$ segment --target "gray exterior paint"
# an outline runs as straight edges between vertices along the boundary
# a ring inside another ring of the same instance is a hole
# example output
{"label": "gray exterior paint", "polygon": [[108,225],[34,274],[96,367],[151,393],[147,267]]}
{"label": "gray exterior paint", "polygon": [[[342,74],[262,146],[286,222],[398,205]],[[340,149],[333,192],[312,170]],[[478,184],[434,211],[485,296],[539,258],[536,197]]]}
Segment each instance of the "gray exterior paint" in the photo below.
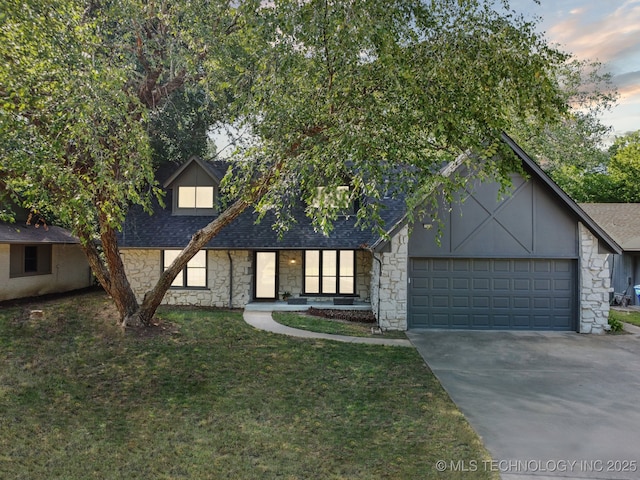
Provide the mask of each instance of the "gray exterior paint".
{"label": "gray exterior paint", "polygon": [[568,259],[512,259],[412,258],[410,262],[409,314],[412,328],[547,330],[575,330],[577,315],[576,261]]}
{"label": "gray exterior paint", "polygon": [[512,174],[513,186],[506,192],[501,194],[499,184],[495,182],[472,181],[451,203],[440,202],[439,210],[434,217],[442,222],[441,229],[438,221],[429,216],[414,226],[409,243],[409,257],[420,257],[531,258],[578,258],[577,222],[546,190],[545,186],[534,178],[528,180],[518,174]]}
{"label": "gray exterior paint", "polygon": [[442,221],[438,238],[438,223],[429,216],[415,226],[409,241],[409,286],[408,323],[410,328],[563,330],[575,330],[577,319],[577,272],[578,244],[577,221],[538,179],[512,174],[512,187],[502,193],[498,182],[470,181],[464,190],[455,195],[451,203],[441,202],[436,217]]}
{"label": "gray exterior paint", "polygon": [[[218,190],[219,180],[201,165],[201,162],[194,159],[182,170],[180,175],[171,179],[167,183],[166,187],[172,189],[174,193],[172,196],[172,211],[173,215],[207,215],[212,216],[217,214],[217,209],[215,207],[218,202]],[[214,208],[203,208],[198,209],[192,208],[178,208],[178,190],[180,186],[209,186],[214,187]]]}

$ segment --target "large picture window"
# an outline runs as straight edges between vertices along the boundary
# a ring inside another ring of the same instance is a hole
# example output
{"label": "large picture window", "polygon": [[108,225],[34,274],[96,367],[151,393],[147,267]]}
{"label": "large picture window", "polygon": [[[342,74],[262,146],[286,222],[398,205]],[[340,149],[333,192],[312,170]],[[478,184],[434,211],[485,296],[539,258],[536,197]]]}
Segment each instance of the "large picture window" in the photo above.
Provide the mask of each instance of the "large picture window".
{"label": "large picture window", "polygon": [[[201,288],[207,286],[207,256],[205,250],[201,250],[188,262],[186,267],[178,274],[172,283],[170,287],[179,288]],[[166,270],[180,253],[182,250],[165,250],[163,253],[163,269]]]}
{"label": "large picture window", "polygon": [[26,276],[43,275],[51,274],[52,270],[52,245],[48,244],[34,245],[11,244],[10,249],[10,264],[9,273],[11,278]]}
{"label": "large picture window", "polygon": [[304,294],[341,294],[348,295],[355,294],[355,252],[352,250],[307,250],[305,253],[305,273]]}

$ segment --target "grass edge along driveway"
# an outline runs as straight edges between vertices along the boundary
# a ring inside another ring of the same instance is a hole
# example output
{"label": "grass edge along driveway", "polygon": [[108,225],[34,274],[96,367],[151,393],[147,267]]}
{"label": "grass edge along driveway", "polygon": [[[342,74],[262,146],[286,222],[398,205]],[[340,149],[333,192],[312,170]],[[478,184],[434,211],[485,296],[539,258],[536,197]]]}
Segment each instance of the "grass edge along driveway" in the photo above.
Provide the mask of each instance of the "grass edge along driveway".
{"label": "grass edge along driveway", "polygon": [[[163,307],[158,314],[162,325],[149,330],[121,332],[113,323],[113,308],[104,294],[96,292],[49,301],[0,308],[0,464],[0,479],[100,479],[370,479],[497,478],[481,467],[471,471],[464,466],[482,465],[489,457],[477,436],[414,349],[350,344],[285,337],[255,330],[243,322],[241,312],[181,307]],[[441,472],[435,466],[440,459],[459,468]],[[44,318],[29,319],[30,309],[43,309]]]}

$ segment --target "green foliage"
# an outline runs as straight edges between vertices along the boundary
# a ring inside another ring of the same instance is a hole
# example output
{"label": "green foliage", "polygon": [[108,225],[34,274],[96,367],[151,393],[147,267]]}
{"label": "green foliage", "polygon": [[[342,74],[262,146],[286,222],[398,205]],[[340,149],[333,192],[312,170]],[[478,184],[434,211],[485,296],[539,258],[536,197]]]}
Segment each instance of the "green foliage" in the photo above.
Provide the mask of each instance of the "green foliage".
{"label": "green foliage", "polygon": [[571,107],[567,114],[550,122],[535,116],[530,117],[513,132],[514,136],[528,153],[532,155],[555,181],[576,200],[587,201],[600,194],[599,189],[583,192],[584,188],[589,189],[591,183],[599,184],[602,180],[599,175],[605,172],[609,156],[605,148],[607,138],[611,131],[611,127],[604,125],[600,119],[600,115],[614,106],[617,98],[617,92],[611,81],[611,74],[602,70],[603,66],[597,62],[571,61],[555,72],[567,102]]}
{"label": "green foliage", "polygon": [[[436,2],[409,0],[344,2],[280,0],[274,2],[209,0],[165,2],[59,0],[0,0],[0,144],[3,159],[0,172],[8,190],[27,206],[45,213],[52,212],[83,241],[95,273],[112,295],[128,287],[115,242],[115,230],[120,228],[131,203],[147,207],[160,193],[154,180],[152,157],[176,160],[204,148],[206,126],[213,121],[247,132],[236,153],[236,167],[226,180],[227,195],[254,203],[261,213],[275,209],[278,228],[285,229],[291,220],[290,209],[302,199],[312,206],[319,186],[333,192],[349,181],[349,203],[360,205],[355,214],[361,226],[382,229],[380,210],[384,196],[404,196],[410,209],[422,203],[430,185],[446,192],[456,186],[456,178],[439,178],[438,168],[464,151],[475,153],[467,159],[478,175],[504,175],[514,160],[498,155],[500,133],[534,116],[543,125],[564,114],[568,103],[557,72],[569,57],[546,44],[534,25],[511,11],[507,0],[443,0]],[[325,201],[308,211],[318,229],[327,233],[341,212],[333,201]],[[125,311],[137,302],[129,288],[126,297],[116,301]],[[105,258],[90,248],[99,236]],[[162,298],[163,291],[154,290],[150,303]],[[169,288],[162,278],[157,289]],[[178,262],[166,271],[179,271]]]}
{"label": "green foliage", "polygon": [[610,331],[614,333],[618,333],[623,331],[624,329],[624,325],[620,319],[615,315],[610,314],[608,322],[610,327]]}
{"label": "green foliage", "polygon": [[623,311],[612,309],[609,314],[609,320],[611,324],[611,319],[619,323],[628,323],[640,327],[640,312],[636,311]]}
{"label": "green foliage", "polygon": [[616,139],[610,150],[612,154],[611,160],[608,165],[608,172],[610,176],[616,192],[616,200],[622,202],[640,202],[640,130]]}
{"label": "green foliage", "polygon": [[161,108],[153,112],[150,119],[148,132],[154,165],[170,162],[178,165],[186,161],[193,156],[207,158],[211,156],[210,147],[209,130],[221,117],[210,103],[206,92],[190,89],[173,93]]}
{"label": "green foliage", "polygon": [[[423,200],[422,192],[442,164],[469,149],[492,161],[477,164],[478,169],[501,172],[501,165],[487,145],[513,126],[516,120],[533,115],[551,120],[565,110],[565,100],[552,73],[567,57],[547,46],[535,32],[535,26],[502,9],[502,2],[482,1],[446,1],[436,2],[404,1],[316,2],[279,2],[260,10],[260,36],[265,39],[240,122],[258,140],[243,151],[248,160],[245,182],[274,165],[279,165],[278,180],[257,206],[261,210],[275,209],[280,211],[302,199],[313,205],[317,186],[336,188],[349,178],[351,200],[366,198],[356,214],[361,225],[374,226],[380,221],[379,202],[386,195],[405,195],[412,206]],[[340,212],[329,203],[309,210],[319,230],[328,231]],[[285,229],[289,216],[280,214],[276,226]],[[443,180],[443,188],[452,186]]]}

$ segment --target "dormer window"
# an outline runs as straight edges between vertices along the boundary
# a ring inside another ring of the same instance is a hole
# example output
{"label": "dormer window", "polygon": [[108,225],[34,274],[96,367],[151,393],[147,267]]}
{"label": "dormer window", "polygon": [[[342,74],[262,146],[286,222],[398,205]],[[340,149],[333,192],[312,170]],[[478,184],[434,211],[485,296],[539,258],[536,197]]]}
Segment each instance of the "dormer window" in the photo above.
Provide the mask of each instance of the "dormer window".
{"label": "dormer window", "polygon": [[210,209],[214,207],[214,186],[178,186],[178,208],[195,209]]}
{"label": "dormer window", "polygon": [[167,190],[171,191],[172,199],[172,215],[183,216],[214,216],[218,214],[218,188],[227,168],[226,164],[217,164],[213,162],[205,162],[197,157],[193,157],[179,168],[163,185]]}
{"label": "dormer window", "polygon": [[343,185],[332,188],[324,187],[317,187],[316,194],[312,203],[312,207],[317,208],[323,207],[324,208],[339,210],[344,213],[352,213],[353,209],[350,200],[350,187],[347,185]]}

